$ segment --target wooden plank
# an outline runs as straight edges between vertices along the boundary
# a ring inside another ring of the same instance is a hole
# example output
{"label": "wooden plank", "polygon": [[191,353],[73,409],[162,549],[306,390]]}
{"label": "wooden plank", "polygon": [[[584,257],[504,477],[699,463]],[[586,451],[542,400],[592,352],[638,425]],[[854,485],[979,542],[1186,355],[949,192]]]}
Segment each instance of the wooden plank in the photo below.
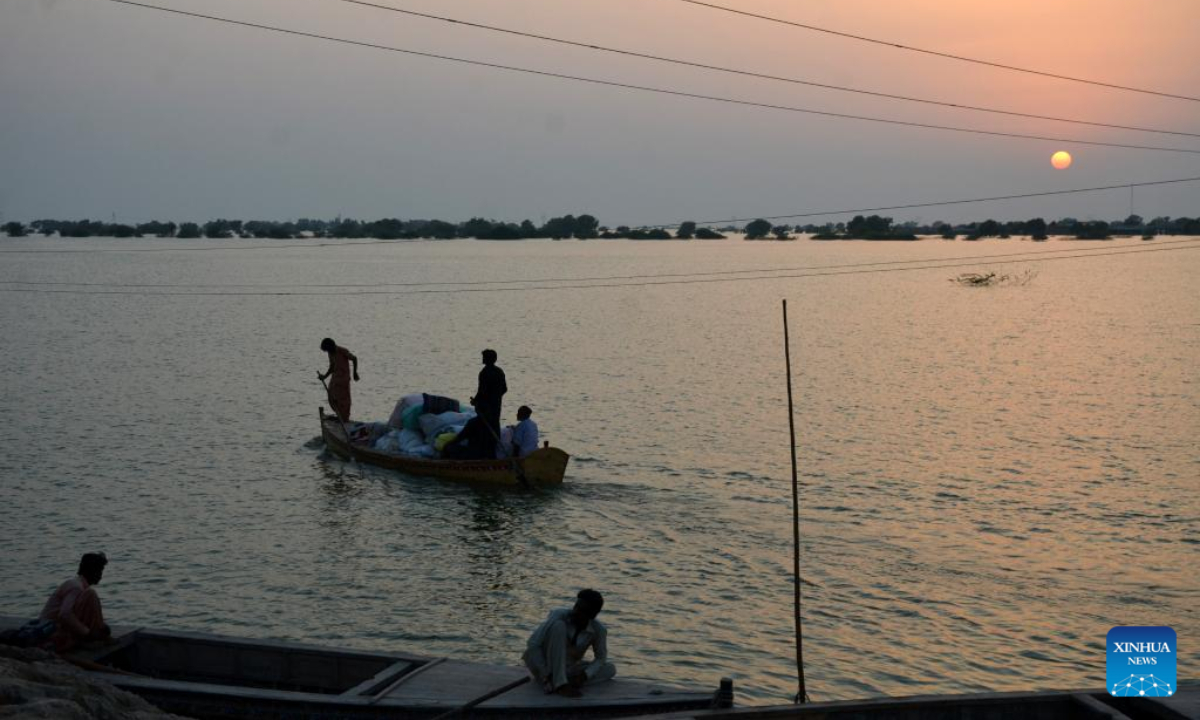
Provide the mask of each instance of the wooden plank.
{"label": "wooden plank", "polygon": [[449,720],[492,698],[502,695],[512,690],[517,687],[530,683],[532,679],[527,673],[525,676],[494,689],[458,707],[454,708],[436,716],[433,720]]}
{"label": "wooden plank", "polygon": [[425,672],[447,660],[448,658],[443,657],[432,661],[408,673],[403,675],[379,692],[371,699],[370,704],[374,704],[384,698],[402,684],[406,683]]}
{"label": "wooden plank", "polygon": [[414,663],[399,661],[385,668],[374,676],[365,680],[341,694],[347,696],[355,696],[366,695],[371,689],[387,682],[390,678],[405,677],[416,670],[410,671]]}
{"label": "wooden plank", "polygon": [[371,659],[382,658],[395,661],[426,662],[433,657],[386,651],[375,651],[350,648],[336,648],[286,640],[260,639],[251,639],[200,632],[169,630],[142,630],[147,637],[158,638],[180,639],[200,643],[213,643],[228,646],[232,648],[254,648],[292,652],[297,651],[310,652],[326,656],[331,658],[335,657]]}
{"label": "wooden plank", "polygon": [[103,676],[106,681],[118,687],[135,693],[139,690],[154,691],[230,698],[249,701],[257,700],[318,703],[331,705],[364,706],[368,703],[365,698],[355,698],[335,695],[232,686],[228,685],[119,676]]}
{"label": "wooden plank", "polygon": [[392,690],[383,699],[387,705],[415,703],[447,708],[459,706],[489,691],[525,676],[527,672],[522,668],[498,666],[448,660]]}

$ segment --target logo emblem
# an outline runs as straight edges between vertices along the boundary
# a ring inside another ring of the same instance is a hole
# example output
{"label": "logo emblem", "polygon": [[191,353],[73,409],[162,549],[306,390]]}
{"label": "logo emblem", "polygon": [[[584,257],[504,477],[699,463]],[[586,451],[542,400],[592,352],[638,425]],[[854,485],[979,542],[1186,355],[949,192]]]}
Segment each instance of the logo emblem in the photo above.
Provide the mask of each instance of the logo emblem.
{"label": "logo emblem", "polygon": [[1119,697],[1163,697],[1172,696],[1176,689],[1176,667],[1177,644],[1176,633],[1172,628],[1163,626],[1118,626],[1111,629],[1107,635],[1107,688],[1111,695]]}

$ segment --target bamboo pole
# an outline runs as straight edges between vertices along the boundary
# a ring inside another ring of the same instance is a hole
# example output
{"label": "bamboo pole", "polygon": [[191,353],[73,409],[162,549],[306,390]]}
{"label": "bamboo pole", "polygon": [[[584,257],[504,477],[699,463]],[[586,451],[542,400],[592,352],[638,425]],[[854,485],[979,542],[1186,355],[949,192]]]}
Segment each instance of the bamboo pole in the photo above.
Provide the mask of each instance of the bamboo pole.
{"label": "bamboo pole", "polygon": [[787,370],[789,432],[790,436],[792,482],[793,534],[794,615],[796,656],[798,688],[795,703],[802,704],[808,701],[804,672],[801,612],[801,581],[799,564],[800,548],[799,536],[798,477],[791,366],[790,357],[790,343],[787,313],[787,302],[784,298],[782,305],[785,358]]}

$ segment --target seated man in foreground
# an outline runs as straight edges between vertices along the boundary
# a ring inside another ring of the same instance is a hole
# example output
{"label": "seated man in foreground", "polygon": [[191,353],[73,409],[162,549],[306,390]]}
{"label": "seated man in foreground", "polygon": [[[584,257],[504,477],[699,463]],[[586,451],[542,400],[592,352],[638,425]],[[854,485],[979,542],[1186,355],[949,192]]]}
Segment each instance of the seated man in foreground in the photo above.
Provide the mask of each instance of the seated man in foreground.
{"label": "seated man in foreground", "polygon": [[108,639],[112,635],[109,626],[104,622],[99,595],[93,586],[100,582],[107,562],[105,553],[88,553],[83,555],[79,564],[77,576],[64,581],[49,598],[39,616],[39,620],[55,622],[53,638],[54,649],[60,653],[69,651],[81,643]]}
{"label": "seated man in foreground", "polygon": [[[616,673],[615,665],[607,660],[607,632],[605,626],[595,619],[603,606],[603,597],[596,590],[586,589],[579,592],[573,609],[554,609],[529,638],[523,659],[535,681],[541,684],[546,693],[555,693],[568,697],[580,697],[583,685],[613,678]],[[583,657],[590,647],[593,654],[593,660],[586,664]]]}

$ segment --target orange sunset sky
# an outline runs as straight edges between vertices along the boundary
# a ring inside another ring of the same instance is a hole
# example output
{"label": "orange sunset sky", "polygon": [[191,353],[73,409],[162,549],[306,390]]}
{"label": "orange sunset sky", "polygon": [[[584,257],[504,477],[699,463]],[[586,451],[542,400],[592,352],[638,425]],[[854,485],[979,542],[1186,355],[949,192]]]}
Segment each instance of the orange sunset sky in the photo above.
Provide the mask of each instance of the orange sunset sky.
{"label": "orange sunset sky", "polygon": [[[107,216],[204,220],[213,217],[378,216],[518,219],[569,212],[592,212],[604,222],[638,224],[994,195],[1200,175],[1200,155],[969,136],[681,99],[517,74],[276,34],[96,0],[11,0],[0,5],[0,166],[0,210],[9,218]],[[669,0],[380,0],[383,4],[568,39],[717,65],[877,91],[1008,110],[1200,133],[1200,102],[1154,97],[1009,72],[870,45]],[[1200,6],[1190,0],[987,1],[726,0],[739,9],[951,53],[1165,92],[1200,95]],[[459,27],[330,0],[145,0],[150,4],[420,51],[676,90],[845,113],[1074,139],[1200,149],[1200,139],[1000,116],[880,99],[680,67]],[[1128,212],[1128,193],[922,211],[905,219],[1058,216],[1115,218]],[[1200,215],[1200,189],[1186,185],[1140,191],[1136,210],[1148,215]],[[1062,148],[1076,159],[1068,171],[1054,172],[1048,158]]]}

